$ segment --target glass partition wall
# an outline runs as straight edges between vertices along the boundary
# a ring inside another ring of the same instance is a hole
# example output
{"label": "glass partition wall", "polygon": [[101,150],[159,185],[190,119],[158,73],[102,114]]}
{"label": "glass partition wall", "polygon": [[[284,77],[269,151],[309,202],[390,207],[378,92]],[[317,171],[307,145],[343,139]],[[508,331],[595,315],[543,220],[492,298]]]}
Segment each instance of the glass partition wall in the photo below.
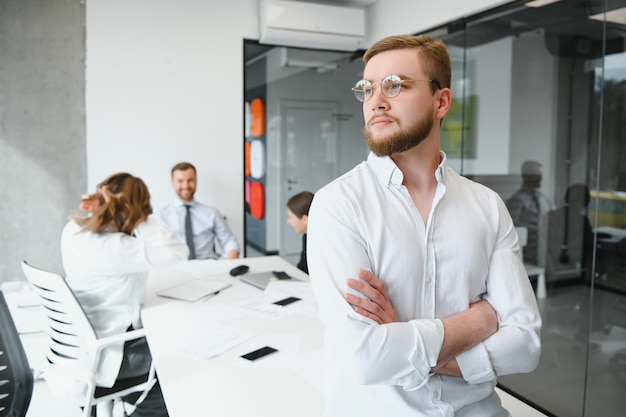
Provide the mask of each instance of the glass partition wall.
{"label": "glass partition wall", "polygon": [[[626,182],[626,0],[519,1],[433,30],[430,35],[443,39],[450,48],[453,64],[453,107],[442,125],[442,145],[453,169],[494,189],[506,201],[524,244],[524,257],[543,317],[543,349],[539,366],[533,373],[500,377],[498,386],[550,415],[565,417],[592,416],[622,416],[626,407]],[[314,190],[366,158],[367,150],[361,134],[362,121],[361,108],[349,89],[362,76],[362,51],[352,54],[268,46],[246,41],[246,231],[247,255],[275,253],[295,262],[302,245],[299,237],[286,223],[285,201],[297,191]]]}
{"label": "glass partition wall", "polygon": [[452,52],[454,109],[443,127],[442,144],[455,168],[463,174],[496,190],[505,201],[525,243],[523,253],[532,283],[536,290],[543,320],[541,363],[534,373],[499,377],[499,387],[543,410],[549,416],[623,416],[626,405],[626,175],[626,1],[595,1],[563,0],[517,2],[431,32],[447,43]]}

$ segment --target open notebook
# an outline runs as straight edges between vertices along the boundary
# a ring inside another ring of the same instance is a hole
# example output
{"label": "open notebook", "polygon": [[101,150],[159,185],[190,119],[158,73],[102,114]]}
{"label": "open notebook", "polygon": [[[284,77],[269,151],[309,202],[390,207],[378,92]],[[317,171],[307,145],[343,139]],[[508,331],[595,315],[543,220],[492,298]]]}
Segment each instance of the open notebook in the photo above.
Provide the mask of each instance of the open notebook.
{"label": "open notebook", "polygon": [[210,296],[216,294],[222,290],[231,286],[231,284],[221,281],[201,279],[196,279],[156,292],[160,296],[178,299],[180,300],[193,302]]}

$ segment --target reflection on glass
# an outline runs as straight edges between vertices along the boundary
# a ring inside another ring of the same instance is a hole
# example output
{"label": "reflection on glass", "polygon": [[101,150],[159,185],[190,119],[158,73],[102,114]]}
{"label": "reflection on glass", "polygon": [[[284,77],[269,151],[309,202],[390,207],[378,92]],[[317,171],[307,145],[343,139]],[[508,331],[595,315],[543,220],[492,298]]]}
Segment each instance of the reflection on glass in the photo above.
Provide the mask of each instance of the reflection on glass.
{"label": "reflection on glass", "polygon": [[[543,319],[543,352],[539,367],[530,374],[500,377],[498,382],[501,387],[550,415],[567,416],[622,416],[626,407],[626,270],[626,163],[626,26],[623,21],[609,22],[603,27],[604,6],[609,11],[626,6],[626,1],[584,2],[584,8],[578,0],[538,3],[533,8],[517,4],[467,22],[464,29],[441,36],[450,49],[453,61],[453,93],[457,108],[448,122],[447,135],[441,146],[448,152],[450,165],[465,175],[494,189],[507,204],[517,225],[528,221],[535,236],[528,235],[530,247],[524,247],[525,260],[544,268],[548,296],[538,299]],[[541,181],[531,188],[520,169],[526,161],[536,161],[541,168]],[[535,198],[540,196],[553,203],[542,208]],[[532,190],[526,199],[515,198],[523,189]],[[537,276],[530,276],[531,282],[537,286]]]}

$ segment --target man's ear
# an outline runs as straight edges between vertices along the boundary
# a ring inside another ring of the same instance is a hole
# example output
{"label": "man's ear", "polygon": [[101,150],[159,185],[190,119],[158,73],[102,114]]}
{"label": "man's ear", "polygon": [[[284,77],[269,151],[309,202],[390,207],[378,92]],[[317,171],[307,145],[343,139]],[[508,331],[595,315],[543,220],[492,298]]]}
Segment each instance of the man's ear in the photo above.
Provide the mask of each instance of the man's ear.
{"label": "man's ear", "polygon": [[438,95],[438,100],[437,115],[439,119],[443,119],[446,115],[450,109],[452,100],[452,96],[450,88],[443,88],[434,93]]}

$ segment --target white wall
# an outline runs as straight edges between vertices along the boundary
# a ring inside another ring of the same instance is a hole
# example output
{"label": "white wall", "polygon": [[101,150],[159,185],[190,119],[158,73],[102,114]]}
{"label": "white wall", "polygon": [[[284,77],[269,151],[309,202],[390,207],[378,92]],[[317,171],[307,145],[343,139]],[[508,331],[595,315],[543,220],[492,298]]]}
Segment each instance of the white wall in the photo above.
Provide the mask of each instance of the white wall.
{"label": "white wall", "polygon": [[[169,182],[169,171],[172,165],[182,160],[188,160],[197,166],[199,179],[197,199],[215,205],[227,218],[239,240],[243,239],[243,39],[259,39],[257,0],[232,0],[224,2],[200,0],[91,0],[86,3],[86,88],[88,188],[92,191],[98,182],[114,172],[128,171],[144,179],[151,191],[155,207],[168,202],[174,195]],[[507,2],[492,0],[463,0],[432,2],[409,0],[381,0],[368,10],[367,45],[386,35],[401,33],[415,33]],[[388,12],[390,6],[402,12]]]}
{"label": "white wall", "polygon": [[218,206],[242,243],[243,236],[243,38],[257,38],[256,0],[237,0],[238,8],[231,2],[217,2],[202,0],[90,0],[87,4],[87,95],[88,183],[91,190],[97,183],[114,172],[129,171],[145,180],[152,194],[154,207],[163,204],[175,197],[170,185],[170,167],[185,159],[195,164],[198,170],[198,200]]}
{"label": "white wall", "polygon": [[509,165],[514,172],[518,172],[523,162],[528,159],[536,160],[542,164],[544,174],[541,186],[542,191],[554,200],[555,182],[556,177],[555,172],[557,130],[559,118],[557,112],[558,101],[559,71],[558,59],[549,53],[545,46],[544,34],[540,33],[517,39],[512,50],[514,62],[526,62],[533,63],[523,68],[519,66],[509,69],[508,73],[512,84],[512,96],[510,113],[516,116],[510,120],[510,137],[509,141],[511,149]]}
{"label": "white wall", "polygon": [[[512,46],[512,38],[506,38],[467,50],[468,67],[473,66],[473,74],[470,74],[469,86],[467,94],[477,96],[476,145],[477,153],[475,159],[464,159],[463,164],[463,174],[510,174],[509,166],[511,109],[511,102],[501,98],[511,96]],[[460,171],[460,161],[450,159],[450,166]],[[453,87],[453,95],[461,96],[461,89]],[[492,64],[498,61],[498,65]]]}

